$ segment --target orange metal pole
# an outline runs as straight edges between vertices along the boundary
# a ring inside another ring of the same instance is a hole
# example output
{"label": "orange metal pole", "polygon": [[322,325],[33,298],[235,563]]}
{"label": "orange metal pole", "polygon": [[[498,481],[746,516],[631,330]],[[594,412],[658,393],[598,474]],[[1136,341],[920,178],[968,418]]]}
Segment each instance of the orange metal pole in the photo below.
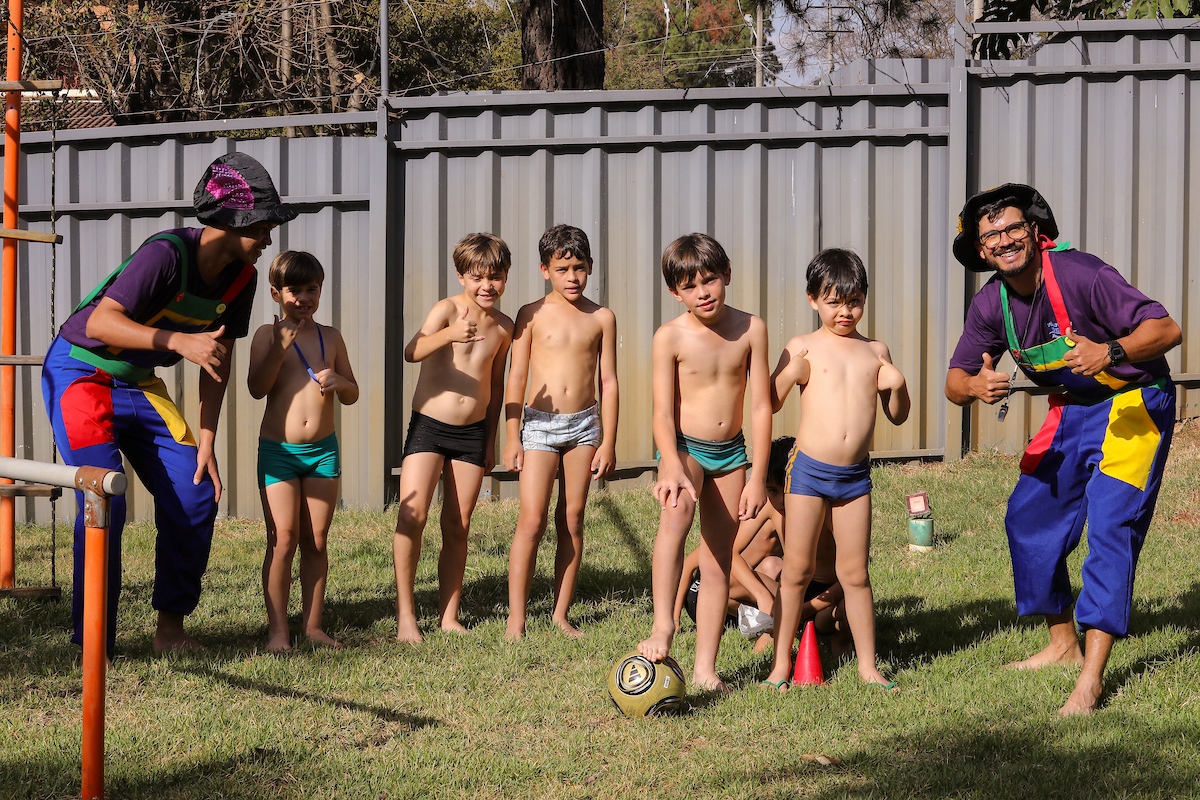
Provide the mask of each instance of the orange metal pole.
{"label": "orange metal pole", "polygon": [[84,596],[82,727],[82,800],[104,799],[105,706],[106,701],[107,639],[106,623],[107,609],[108,537],[108,499],[91,491],[85,491],[86,521]]}
{"label": "orange metal pole", "polygon": [[[6,92],[4,135],[4,185],[3,226],[10,229],[18,228],[20,152],[20,112],[21,92]],[[0,354],[15,355],[16,332],[17,241],[4,239],[0,267]],[[12,457],[15,453],[15,366],[0,366],[0,456]],[[10,497],[0,498],[0,588],[13,588],[15,581],[15,566],[14,499]],[[11,81],[21,80],[23,8],[23,0],[8,0],[9,21],[7,28],[7,79]],[[1,483],[12,483],[7,479],[1,479]]]}

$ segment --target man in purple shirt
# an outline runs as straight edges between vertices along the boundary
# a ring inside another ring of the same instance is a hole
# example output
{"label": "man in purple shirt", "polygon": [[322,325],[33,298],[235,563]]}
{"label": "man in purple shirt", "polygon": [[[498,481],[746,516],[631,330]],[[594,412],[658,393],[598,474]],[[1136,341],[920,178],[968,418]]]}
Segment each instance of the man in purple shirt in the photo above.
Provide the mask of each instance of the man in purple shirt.
{"label": "man in purple shirt", "polygon": [[[1182,341],[1181,331],[1164,307],[1130,286],[1116,270],[1095,257],[1053,242],[1059,231],[1051,210],[1037,190],[1023,184],[1006,184],[970,197],[963,208],[952,252],[970,271],[996,273],[973,298],[947,374],[945,393],[952,402],[965,406],[976,400],[1000,405],[999,419],[1006,414],[1011,375],[995,370],[996,362],[1008,351],[1029,380],[1053,389],[1047,421],[1031,441],[1021,461],[1021,475],[1010,498],[1006,521],[1018,614],[1045,616],[1051,641],[1044,650],[1010,667],[1033,670],[1053,664],[1082,666],[1075,688],[1059,712],[1062,716],[1090,713],[1099,707],[1105,669],[1115,638],[1127,636],[1137,559],[1153,514],[1175,419],[1175,392],[1164,355]],[[1065,560],[1080,542],[1085,521],[1088,525],[1089,551],[1082,568],[1082,585],[1075,609]],[[1085,633],[1081,647],[1074,623]]]}
{"label": "man in purple shirt", "polygon": [[[203,228],[179,228],[154,235],[79,304],[51,345],[42,368],[43,395],[58,447],[65,463],[121,470],[123,454],[154,498],[157,535],[153,605],[158,614],[153,650],[199,649],[199,643],[185,633],[183,621],[198,603],[222,487],[214,447],[218,420],[227,385],[234,341],[246,335],[256,286],[255,263],[270,244],[272,229],[297,215],[281,202],[269,175],[258,161],[243,153],[229,153],[210,164],[195,190],[194,205]],[[154,369],[175,364],[185,358],[201,367],[199,386],[199,437],[194,436]],[[120,545],[126,509],[123,497],[113,497],[110,508],[107,647],[112,653],[121,580]],[[82,512],[76,518],[73,604],[74,642],[82,644],[84,529]]]}

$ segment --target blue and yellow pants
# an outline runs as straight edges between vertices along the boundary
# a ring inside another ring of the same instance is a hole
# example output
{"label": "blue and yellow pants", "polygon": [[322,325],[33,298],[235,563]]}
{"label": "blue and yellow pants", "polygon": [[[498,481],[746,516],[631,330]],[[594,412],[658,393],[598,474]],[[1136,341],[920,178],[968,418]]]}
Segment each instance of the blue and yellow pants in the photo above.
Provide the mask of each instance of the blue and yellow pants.
{"label": "blue and yellow pants", "polygon": [[1072,606],[1072,590],[1065,559],[1079,544],[1086,521],[1089,550],[1082,566],[1082,585],[1076,604],[1076,620],[1080,628],[1095,628],[1122,638],[1128,633],[1136,564],[1152,518],[1171,439],[1175,417],[1175,387],[1168,381],[1165,388],[1149,386],[1127,391],[1095,405],[1053,404],[1046,422],[1022,460],[1022,474],[1010,498],[1006,519],[1018,614],[1023,615],[1054,615],[1066,613]]}
{"label": "blue and yellow pants", "polygon": [[[155,376],[136,384],[120,381],[93,366],[71,357],[69,343],[57,337],[47,353],[42,374],[43,396],[62,460],[72,466],[88,465],[123,471],[122,453],[154,499],[157,536],[152,605],[157,610],[189,615],[199,603],[202,576],[207,566],[217,509],[212,480],[206,475],[198,485],[192,484],[197,466],[197,445],[184,419],[168,395],[163,381]],[[118,600],[121,586],[121,539],[126,513],[125,497],[111,497],[108,564],[108,648],[111,653],[115,637]],[[82,511],[76,515],[74,538],[73,642],[81,644],[83,602],[84,524]],[[79,508],[83,508],[83,492],[77,492]]]}

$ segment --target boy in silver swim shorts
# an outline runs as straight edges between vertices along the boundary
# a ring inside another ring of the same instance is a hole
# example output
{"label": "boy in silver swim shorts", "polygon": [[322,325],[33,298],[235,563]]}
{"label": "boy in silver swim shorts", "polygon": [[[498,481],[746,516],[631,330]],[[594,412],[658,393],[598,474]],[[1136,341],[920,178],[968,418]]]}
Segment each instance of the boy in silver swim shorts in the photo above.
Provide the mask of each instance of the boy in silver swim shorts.
{"label": "boy in silver swim shorts", "polygon": [[520,309],[515,323],[511,365],[506,394],[506,444],[502,458],[506,468],[520,472],[520,509],[509,561],[509,613],[506,634],[512,640],[525,634],[527,605],[536,564],[537,550],[547,526],[550,497],[556,477],[562,472],[555,518],[558,541],[555,567],[553,621],[567,636],[577,637],[582,634],[567,619],[582,561],[584,510],[591,482],[609,475],[614,465],[618,402],[615,350],[616,328],[614,313],[583,296],[593,265],[588,238],[581,229],[559,224],[544,233],[539,243],[540,271],[552,286],[549,295]]}

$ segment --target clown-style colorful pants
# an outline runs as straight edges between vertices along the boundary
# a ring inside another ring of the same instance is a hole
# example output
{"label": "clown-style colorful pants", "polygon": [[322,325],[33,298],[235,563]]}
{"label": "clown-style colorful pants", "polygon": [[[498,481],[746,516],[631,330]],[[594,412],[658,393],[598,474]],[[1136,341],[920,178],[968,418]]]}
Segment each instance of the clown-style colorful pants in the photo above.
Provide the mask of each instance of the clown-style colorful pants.
{"label": "clown-style colorful pants", "polygon": [[1164,388],[1149,386],[1124,392],[1093,406],[1053,403],[1047,420],[1022,460],[1022,473],[1009,501],[1006,525],[1012,561],[1017,610],[1020,615],[1058,615],[1072,607],[1072,592],[1066,564],[1067,557],[1077,546],[1087,522],[1089,550],[1082,567],[1082,585],[1074,613],[1080,629],[1095,628],[1122,638],[1128,633],[1137,560],[1154,511],[1175,420],[1175,388],[1168,380]]}
{"label": "clown-style colorful pants", "polygon": [[[201,579],[207,566],[217,509],[213,481],[206,475],[198,485],[192,484],[197,466],[197,445],[187,425],[157,376],[136,384],[120,381],[95,367],[70,356],[70,344],[58,337],[51,345],[43,366],[42,383],[44,400],[63,462],[73,466],[88,465],[123,471],[122,453],[154,498],[157,533],[153,609],[187,615],[195,609],[201,592]],[[115,639],[118,600],[121,586],[121,537],[126,514],[126,499],[120,495],[110,500],[108,572],[108,648],[111,653]],[[84,522],[82,511],[76,515],[74,538],[73,642],[81,645],[83,604]],[[83,509],[83,492],[77,492],[78,508]]]}

